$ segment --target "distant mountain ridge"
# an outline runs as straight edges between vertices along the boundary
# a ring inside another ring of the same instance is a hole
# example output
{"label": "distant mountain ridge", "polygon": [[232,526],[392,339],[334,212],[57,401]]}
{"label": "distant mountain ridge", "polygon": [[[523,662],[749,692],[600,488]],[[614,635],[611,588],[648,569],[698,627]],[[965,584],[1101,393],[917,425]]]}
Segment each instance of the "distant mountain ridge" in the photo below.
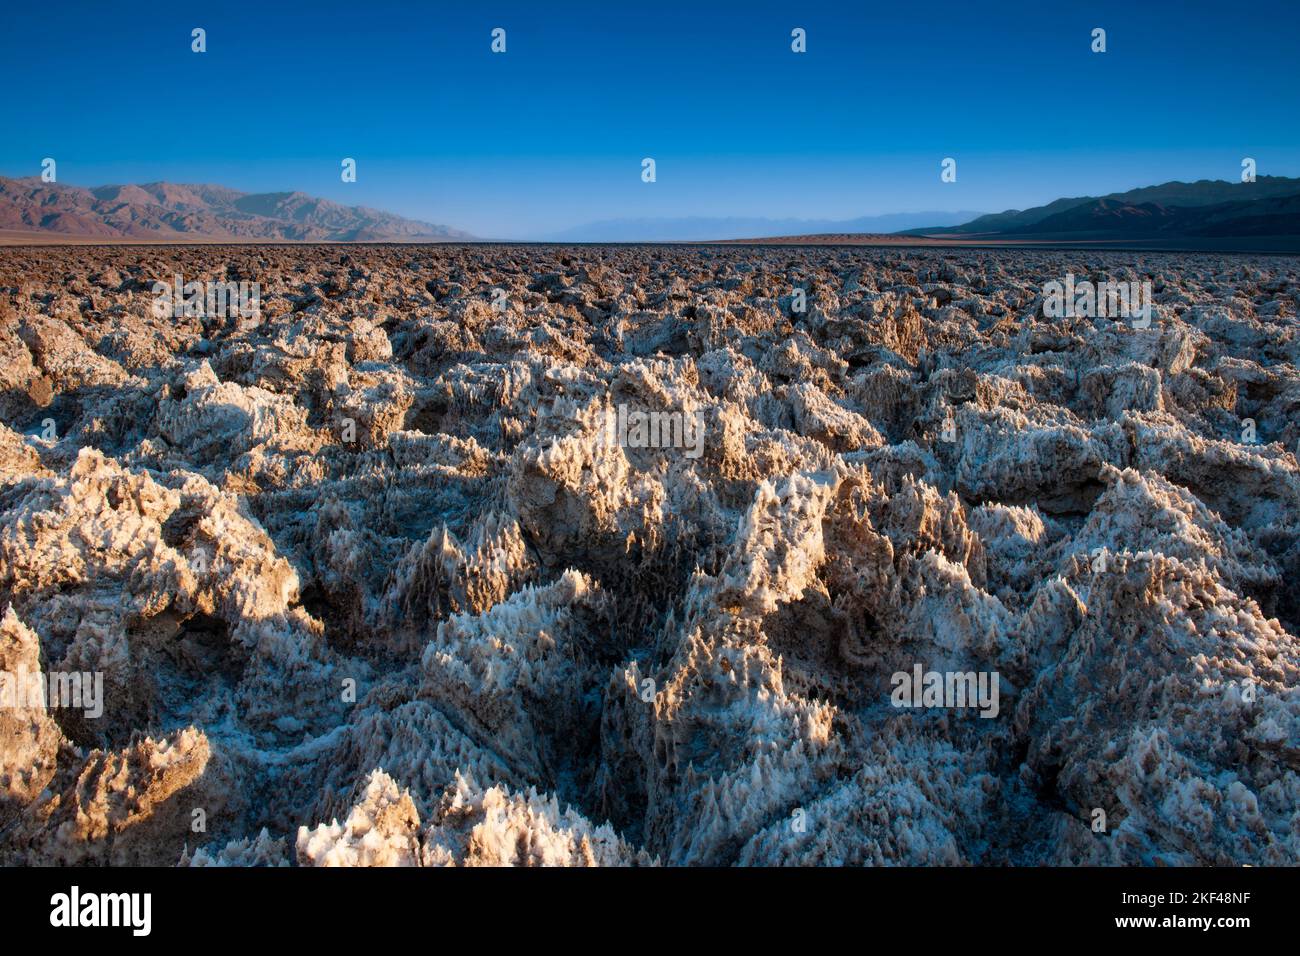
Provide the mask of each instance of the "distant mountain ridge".
{"label": "distant mountain ridge", "polygon": [[203,239],[321,241],[442,241],[472,239],[471,235],[443,225],[408,219],[368,207],[343,205],[300,192],[245,193],[222,186],[155,183],[87,188],[44,182],[35,177],[16,179],[0,177],[0,230],[110,239]]}
{"label": "distant mountain ridge", "polygon": [[1175,181],[1100,197],[1063,198],[1042,206],[987,215],[959,225],[907,229],[899,234],[917,236],[994,239],[1020,237],[1047,240],[1120,240],[1149,238],[1163,240],[1260,237],[1300,238],[1300,178],[1262,176],[1252,183],[1236,183],[1219,180],[1202,180],[1191,183]]}
{"label": "distant mountain ridge", "polygon": [[[897,213],[844,220],[743,217],[708,217],[611,219],[570,229],[543,240],[563,242],[693,242],[792,237],[888,235],[967,243],[1080,243],[1172,248],[1231,248],[1300,252],[1300,178],[1261,176],[1253,184],[1218,180],[1176,181],[1095,197],[1062,198],[1039,207],[988,214],[965,212]],[[300,192],[246,193],[219,185],[158,182],[88,188],[43,182],[37,177],[0,179],[0,235],[69,240],[404,242],[473,240],[467,232],[362,206],[347,206]]]}
{"label": "distant mountain ridge", "polygon": [[750,217],[680,217],[611,219],[589,223],[554,234],[550,240],[562,242],[635,242],[639,241],[682,242],[756,238],[785,235],[827,233],[892,233],[926,224],[957,225],[981,214],[972,211],[896,213],[842,220]]}

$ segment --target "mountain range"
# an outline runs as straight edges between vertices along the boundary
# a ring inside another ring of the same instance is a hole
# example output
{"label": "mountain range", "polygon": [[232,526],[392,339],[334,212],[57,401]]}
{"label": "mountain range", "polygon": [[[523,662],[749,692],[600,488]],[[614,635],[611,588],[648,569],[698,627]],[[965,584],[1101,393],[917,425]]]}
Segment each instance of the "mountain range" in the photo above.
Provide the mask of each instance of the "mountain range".
{"label": "mountain range", "polygon": [[898,232],[918,227],[953,226],[969,221],[981,214],[973,211],[944,212],[895,213],[840,220],[748,217],[702,217],[609,219],[590,223],[559,232],[551,238],[560,242],[608,242],[667,241],[693,242],[726,239],[747,239],[771,236],[831,233],[857,233],[878,234]]}
{"label": "mountain range", "polygon": [[471,235],[445,226],[406,218],[361,206],[346,206],[298,192],[246,193],[220,186],[155,183],[87,188],[44,182],[35,177],[16,179],[0,177],[0,231],[110,240],[353,241],[442,241],[471,239]]}
{"label": "mountain range", "polygon": [[[890,241],[920,240],[929,243],[1076,244],[1194,249],[1300,251],[1300,179],[1264,175],[1251,184],[1211,180],[1172,182],[1096,197],[1061,198],[1042,206],[984,215],[971,212],[898,213],[842,220],[736,217],[611,219],[576,227],[547,237],[556,242],[698,242],[787,237],[785,241]],[[222,186],[157,183],[87,188],[44,182],[34,177],[15,179],[0,177],[0,234],[11,241],[44,240],[226,241],[407,242],[472,240],[473,236],[448,226],[415,220],[370,208],[346,206],[299,192],[245,193]]]}
{"label": "mountain range", "polygon": [[1233,240],[1254,240],[1248,244],[1291,250],[1300,249],[1300,178],[1263,176],[1250,183],[1203,180],[1190,183],[1176,181],[1097,197],[1063,198],[1042,206],[981,216],[961,225],[939,225],[905,230],[907,236],[969,240],[1021,240],[1077,242],[1127,242],[1176,246],[1234,245]]}

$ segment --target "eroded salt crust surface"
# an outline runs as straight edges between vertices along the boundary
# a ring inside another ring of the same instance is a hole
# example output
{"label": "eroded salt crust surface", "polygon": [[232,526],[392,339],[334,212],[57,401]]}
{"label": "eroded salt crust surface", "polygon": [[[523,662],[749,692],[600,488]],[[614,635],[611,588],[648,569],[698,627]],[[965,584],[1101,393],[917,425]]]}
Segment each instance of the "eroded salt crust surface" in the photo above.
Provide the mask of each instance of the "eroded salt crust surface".
{"label": "eroded salt crust surface", "polygon": [[[0,708],[0,863],[228,865],[1007,864],[1284,864],[1300,860],[1300,410],[1299,261],[1293,258],[1081,252],[798,248],[229,247],[0,251],[0,672],[102,673],[104,714],[37,705]],[[1148,329],[1118,318],[1045,318],[1042,285],[1066,277],[1152,281],[1157,308]],[[1000,710],[892,707],[891,674],[922,670],[997,673]],[[153,317],[153,282],[257,281],[260,318]],[[699,454],[611,441],[606,414],[619,406],[702,416]]]}

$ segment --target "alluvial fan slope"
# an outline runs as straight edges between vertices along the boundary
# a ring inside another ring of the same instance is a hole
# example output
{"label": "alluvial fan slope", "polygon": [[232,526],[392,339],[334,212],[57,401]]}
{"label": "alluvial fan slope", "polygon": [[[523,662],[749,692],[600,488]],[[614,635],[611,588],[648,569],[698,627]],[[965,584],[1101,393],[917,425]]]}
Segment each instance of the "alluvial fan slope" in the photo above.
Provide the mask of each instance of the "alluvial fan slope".
{"label": "alluvial fan slope", "polygon": [[[12,695],[0,712],[0,863],[225,865],[1014,864],[1279,864],[1300,860],[1300,323],[1300,260],[1292,258],[836,248],[219,247],[0,251],[0,672],[102,675],[101,709]],[[1147,328],[1124,318],[1050,317],[1043,285],[1066,279],[1150,280],[1157,305]],[[258,282],[259,314],[155,317],[153,282]],[[895,707],[895,674],[996,674],[997,707]],[[678,413],[669,448],[611,429],[620,411]]]}

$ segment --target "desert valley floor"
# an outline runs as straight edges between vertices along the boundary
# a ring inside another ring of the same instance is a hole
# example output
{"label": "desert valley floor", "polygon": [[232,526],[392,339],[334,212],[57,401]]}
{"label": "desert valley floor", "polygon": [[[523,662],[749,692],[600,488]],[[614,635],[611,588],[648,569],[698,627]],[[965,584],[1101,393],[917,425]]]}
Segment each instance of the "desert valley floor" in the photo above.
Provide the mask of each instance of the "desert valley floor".
{"label": "desert valley floor", "polygon": [[[1081,251],[725,246],[396,246],[10,247],[0,255],[0,673],[102,678],[97,708],[13,696],[0,709],[0,864],[309,865],[1295,864],[1300,856],[1300,258]],[[1050,316],[1042,289],[1066,278],[1150,281],[1156,305],[1150,320]],[[997,707],[897,706],[895,678],[916,673],[997,675]],[[158,315],[154,283],[258,283],[256,315]],[[673,442],[634,441],[610,426],[622,410],[678,423]]]}

